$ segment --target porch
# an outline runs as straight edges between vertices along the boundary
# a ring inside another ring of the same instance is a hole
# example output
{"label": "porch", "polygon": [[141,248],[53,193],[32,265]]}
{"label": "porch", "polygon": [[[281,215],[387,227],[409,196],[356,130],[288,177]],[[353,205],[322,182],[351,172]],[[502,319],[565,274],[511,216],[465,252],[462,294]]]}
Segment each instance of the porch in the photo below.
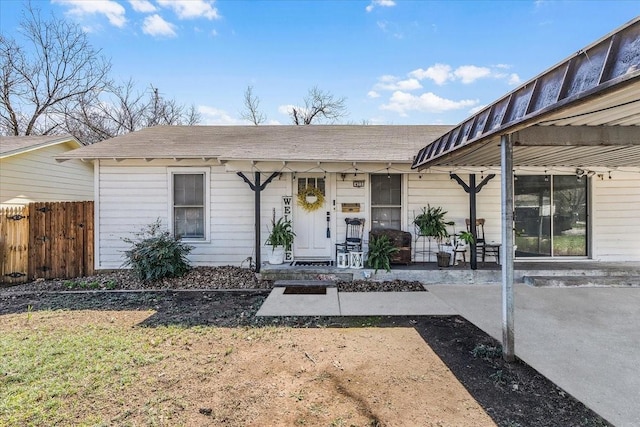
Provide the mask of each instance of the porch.
{"label": "porch", "polygon": [[[287,263],[280,265],[271,265],[266,263],[261,266],[260,274],[263,279],[274,280],[307,280],[318,279],[351,281],[356,280],[389,281],[395,280],[418,281],[426,285],[441,284],[461,284],[476,285],[501,283],[501,266],[493,262],[488,262],[483,265],[479,261],[477,270],[471,270],[469,266],[458,265],[444,268],[438,266],[436,262],[416,262],[409,265],[393,265],[390,272],[365,268],[361,269],[341,268],[325,265],[291,265]],[[590,260],[574,260],[561,262],[537,261],[515,261],[514,266],[514,283],[525,283],[536,286],[573,286],[580,285],[603,286],[640,286],[640,262],[601,262]]]}

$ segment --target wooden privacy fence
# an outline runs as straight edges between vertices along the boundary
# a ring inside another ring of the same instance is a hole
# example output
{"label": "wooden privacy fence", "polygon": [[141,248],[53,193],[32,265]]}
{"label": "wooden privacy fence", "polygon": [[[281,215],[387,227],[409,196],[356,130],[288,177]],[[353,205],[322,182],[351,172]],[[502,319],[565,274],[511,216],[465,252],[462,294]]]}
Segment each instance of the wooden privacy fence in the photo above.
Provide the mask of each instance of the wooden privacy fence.
{"label": "wooden privacy fence", "polygon": [[71,278],[93,274],[94,253],[93,236],[93,202],[37,202],[23,208],[0,209],[0,282],[12,284],[38,279]]}

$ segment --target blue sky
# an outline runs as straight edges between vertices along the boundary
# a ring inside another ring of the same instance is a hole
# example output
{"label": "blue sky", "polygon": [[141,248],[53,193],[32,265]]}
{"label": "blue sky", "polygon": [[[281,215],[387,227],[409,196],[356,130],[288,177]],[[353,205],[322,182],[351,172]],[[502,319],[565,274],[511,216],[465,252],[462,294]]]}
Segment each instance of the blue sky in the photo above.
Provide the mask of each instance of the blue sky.
{"label": "blue sky", "polygon": [[[337,0],[333,1],[151,0],[36,0],[31,3],[46,13],[51,12],[76,22],[87,31],[90,42],[112,60],[114,78],[123,81],[133,78],[141,89],[153,85],[163,94],[184,104],[195,105],[201,113],[203,124],[249,124],[239,119],[245,89],[251,84],[269,124],[289,124],[287,106],[300,104],[310,87],[315,86],[338,97],[345,97],[348,113],[343,123],[394,124],[457,124],[476,111],[640,14],[640,1],[471,1]],[[4,35],[14,35],[25,3],[15,0],[3,0],[0,4],[0,29]]]}

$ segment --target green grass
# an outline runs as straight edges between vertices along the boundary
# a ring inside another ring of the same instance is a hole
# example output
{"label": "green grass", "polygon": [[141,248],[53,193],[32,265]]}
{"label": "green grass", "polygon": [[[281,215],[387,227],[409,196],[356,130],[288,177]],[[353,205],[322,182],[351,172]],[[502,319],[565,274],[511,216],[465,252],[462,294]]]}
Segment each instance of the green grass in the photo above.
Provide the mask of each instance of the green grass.
{"label": "green grass", "polygon": [[138,368],[158,363],[164,357],[154,350],[155,344],[176,334],[176,328],[132,329],[124,333],[116,328],[87,325],[83,328],[65,329],[38,329],[37,321],[26,318],[27,326],[19,331],[4,331],[0,337],[0,426],[87,425],[108,425],[108,420],[103,420],[99,412],[86,413],[84,419],[78,420],[69,415],[73,410],[67,406],[76,398],[97,402],[106,398],[105,393],[118,393],[137,379]]}

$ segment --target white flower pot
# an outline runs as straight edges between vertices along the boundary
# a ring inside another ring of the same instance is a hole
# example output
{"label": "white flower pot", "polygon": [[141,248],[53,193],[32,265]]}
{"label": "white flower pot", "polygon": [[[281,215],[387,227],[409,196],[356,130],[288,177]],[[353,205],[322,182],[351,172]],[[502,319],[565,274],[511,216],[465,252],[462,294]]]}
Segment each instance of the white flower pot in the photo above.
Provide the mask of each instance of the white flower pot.
{"label": "white flower pot", "polygon": [[275,265],[284,264],[285,248],[282,246],[277,246],[272,248],[272,250],[269,254],[269,261],[268,259],[269,264]]}

